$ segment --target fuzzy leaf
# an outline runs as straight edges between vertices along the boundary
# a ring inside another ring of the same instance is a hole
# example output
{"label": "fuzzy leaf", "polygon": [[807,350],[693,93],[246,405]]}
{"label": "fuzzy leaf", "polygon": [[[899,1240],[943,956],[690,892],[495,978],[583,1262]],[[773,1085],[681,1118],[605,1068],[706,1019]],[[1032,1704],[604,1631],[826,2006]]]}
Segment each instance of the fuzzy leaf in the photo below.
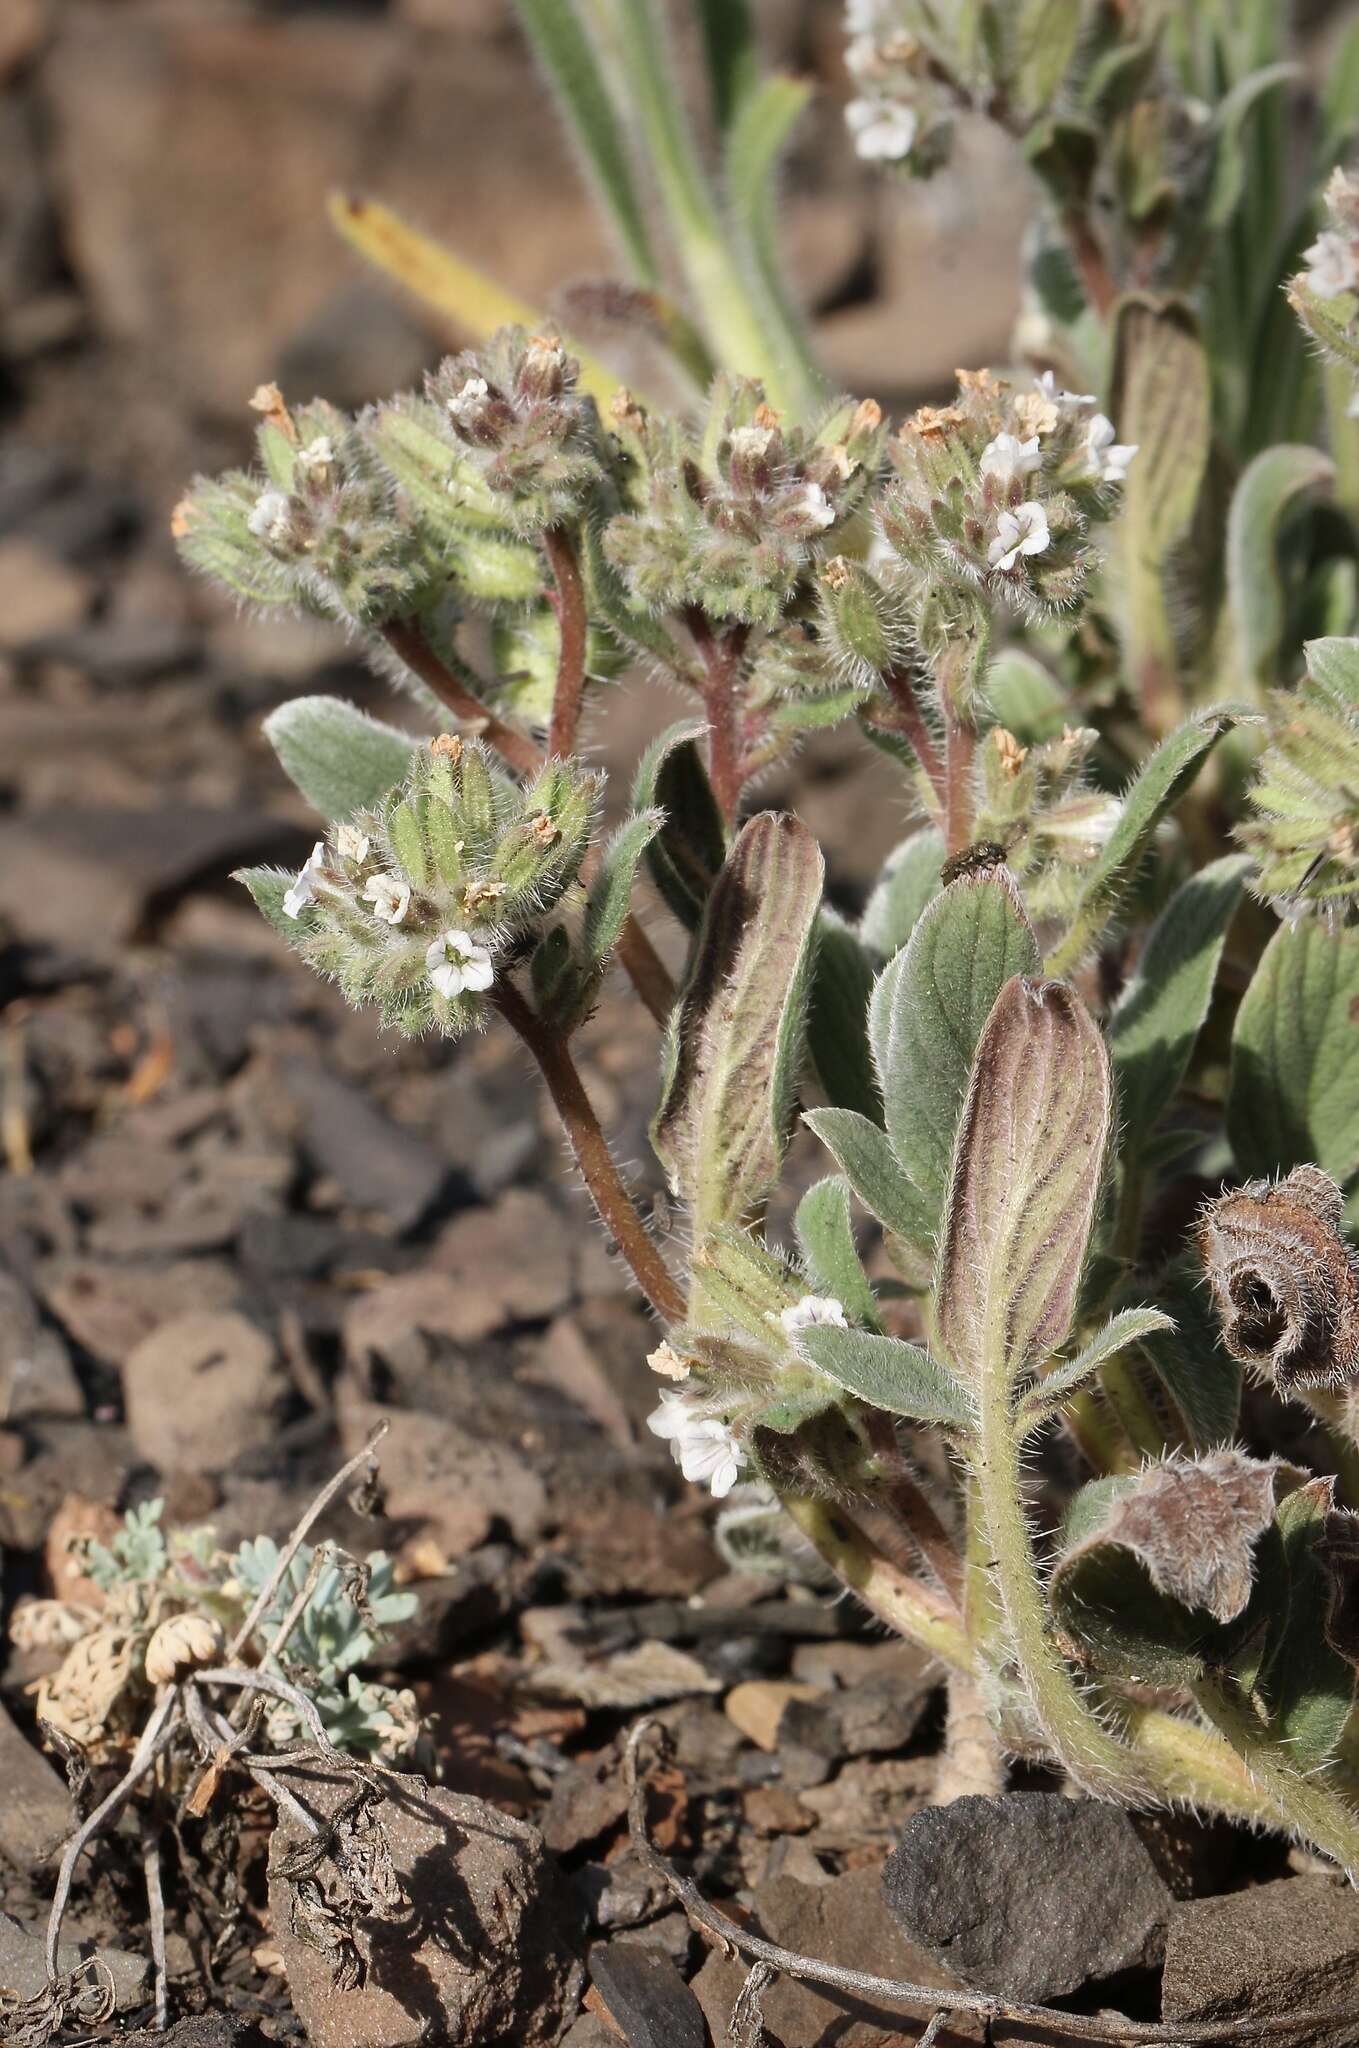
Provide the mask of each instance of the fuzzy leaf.
{"label": "fuzzy leaf", "polygon": [[259,911],[277,932],[292,943],[296,943],[308,934],[312,924],[312,913],[305,907],[300,918],[292,918],[283,910],[283,900],[296,878],[290,873],[269,867],[257,867],[234,871],[232,878],[246,888]]}
{"label": "fuzzy leaf", "polygon": [[1112,920],[1135,876],[1136,867],[1159,823],[1188,791],[1213,745],[1244,715],[1233,707],[1216,707],[1188,721],[1156,748],[1124,795],[1119,820],[1090,873],[1068,931],[1046,962],[1050,972],[1063,974],[1075,966]]}
{"label": "fuzzy leaf", "polygon": [[1061,1347],[1070,1327],[1094,1216],[1112,1118],[1112,1086],[1107,1053],[1095,1022],[1066,984],[1016,975],[1002,989],[978,1043],[953,1161],[936,1285],[936,1317],[942,1345],[958,1370],[974,1386],[987,1374],[1002,1373],[1011,1385],[1043,1357]]}
{"label": "fuzzy leaf", "polygon": [[1285,629],[1286,603],[1278,556],[1279,536],[1288,513],[1303,494],[1326,485],[1335,475],[1330,459],[1313,447],[1284,445],[1270,448],[1255,457],[1241,477],[1232,498],[1227,537],[1228,602],[1237,639],[1243,679],[1261,684],[1272,680]]}
{"label": "fuzzy leaf", "polygon": [[1098,1373],[1105,1362],[1126,1347],[1158,1332],[1170,1332],[1175,1328],[1172,1319],[1156,1308],[1140,1307],[1119,1311],[1076,1356],[1062,1361],[1050,1372],[1044,1375],[1024,1398],[1019,1411],[1022,1428],[1035,1428],[1059,1411],[1068,1399]]}
{"label": "fuzzy leaf", "polygon": [[651,742],[638,765],[631,798],[635,810],[658,808],[664,813],[664,823],[646,851],[652,879],[670,910],[687,929],[696,931],[709,895],[727,854],[725,828],[696,743],[707,730],[704,720],[693,720],[673,725]]}
{"label": "fuzzy leaf", "polygon": [[1332,1479],[1311,1480],[1284,1498],[1277,1511],[1278,1544],[1261,1576],[1259,1605],[1268,1619],[1267,1636],[1251,1689],[1266,1714],[1270,1737],[1287,1748],[1291,1759],[1300,1771],[1318,1768],[1333,1756],[1354,1703],[1355,1673],[1327,1639],[1334,1590],[1326,1556],[1328,1530],[1334,1523]]}
{"label": "fuzzy leaf", "polygon": [[611,954],[628,916],[637,866],[663,823],[661,812],[650,810],[634,814],[612,835],[602,852],[599,868],[589,888],[583,924],[582,943],[586,960],[591,967],[602,967]]}
{"label": "fuzzy leaf", "polygon": [[671,1025],[664,1090],[652,1136],[672,1187],[688,1201],[699,1240],[715,1224],[739,1217],[763,1200],[778,1177],[792,1108],[823,879],[823,862],[816,841],[798,820],[786,814],[760,813],[739,834],[709,898],[688,976]]}
{"label": "fuzzy leaf", "polygon": [[804,1120],[834,1157],[859,1202],[880,1222],[886,1232],[913,1248],[918,1258],[927,1265],[933,1249],[934,1226],[919,1190],[903,1171],[884,1132],[877,1124],[849,1109],[824,1108],[806,1113]]}
{"label": "fuzzy leaf", "polygon": [[841,1176],[829,1176],[812,1185],[799,1204],[794,1219],[794,1231],[807,1271],[819,1293],[838,1299],[849,1315],[872,1330],[879,1326],[875,1298],[860,1261],[850,1219],[849,1187]]}
{"label": "fuzzy leaf", "polygon": [[808,1017],[808,1047],[823,1091],[833,1106],[851,1109],[878,1123],[882,1115],[868,1038],[868,1009],[874,978],[873,964],[854,930],[834,910],[823,908],[818,921],[817,952]]}
{"label": "fuzzy leaf", "polygon": [[1037,946],[1010,876],[1002,869],[953,881],[923,912],[908,943],[877,979],[870,1011],[870,1035],[884,1103],[886,1127],[897,1159],[921,1193],[931,1227],[937,1219],[947,1183],[959,1117],[978,1040],[999,993],[1012,976],[1037,970]]}
{"label": "fuzzy leaf", "polygon": [[816,1325],[798,1333],[798,1350],[841,1388],[878,1408],[919,1421],[969,1429],[975,1417],[966,1390],[923,1349],[906,1341],[858,1330]]}
{"label": "fuzzy leaf", "polygon": [[859,926],[864,943],[888,961],[908,942],[923,911],[941,889],[940,870],[944,856],[943,835],[933,826],[924,826],[900,843],[889,857],[868,900]]}
{"label": "fuzzy leaf", "polygon": [[1231,1440],[1237,1434],[1243,1370],[1221,1345],[1219,1321],[1199,1270],[1187,1257],[1174,1261],[1155,1278],[1151,1290],[1173,1319],[1172,1329],[1145,1331],[1138,1344],[1181,1418],[1190,1444],[1197,1453],[1211,1450]]}
{"label": "fuzzy leaf", "polygon": [[1238,1165],[1246,1175],[1268,1175],[1313,1161],[1344,1183],[1359,1167],[1359,931],[1329,931],[1320,921],[1306,921],[1277,930],[1265,950],[1240,1006],[1234,1032],[1226,1124]]}
{"label": "fuzzy leaf", "polygon": [[1100,1668],[1155,1684],[1192,1684],[1207,1664],[1222,1664],[1249,1631],[1252,1588],[1257,1568],[1277,1540],[1273,1533],[1275,1466],[1226,1449],[1199,1461],[1169,1460],[1136,1474],[1084,1487],[1071,1506],[1048,1593],[1057,1626]]}
{"label": "fuzzy leaf", "polygon": [[263,730],[286,774],[322,817],[331,822],[345,822],[359,809],[374,806],[407,775],[418,746],[415,738],[364,713],[343,700],[325,695],[287,701],[265,720]]}
{"label": "fuzzy leaf", "polygon": [[1009,731],[1025,746],[1037,745],[1060,734],[1064,724],[1076,722],[1070,697],[1042,663],[1021,649],[1011,647],[995,657],[986,673],[983,692],[997,723]]}
{"label": "fuzzy leaf", "polygon": [[1242,856],[1229,856],[1207,866],[1181,886],[1157,920],[1108,1024],[1107,1036],[1118,1087],[1120,1111],[1127,1136],[1125,1149],[1138,1151],[1178,1091],[1208,1010],[1227,932],[1251,863]]}

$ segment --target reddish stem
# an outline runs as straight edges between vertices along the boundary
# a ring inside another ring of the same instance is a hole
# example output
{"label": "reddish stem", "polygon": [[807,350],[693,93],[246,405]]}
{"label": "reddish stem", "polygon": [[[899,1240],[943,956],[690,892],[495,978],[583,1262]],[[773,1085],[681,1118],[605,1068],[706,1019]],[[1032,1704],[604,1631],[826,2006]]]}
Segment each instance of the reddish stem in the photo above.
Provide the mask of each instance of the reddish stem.
{"label": "reddish stem", "polygon": [[516,774],[532,777],[543,765],[543,754],[528,735],[509,725],[478,698],[432,649],[418,625],[410,620],[396,620],[382,627],[382,635],[389,647],[457,718],[475,727],[479,736],[495,749]]}
{"label": "reddish stem", "polygon": [[542,534],[542,543],[554,577],[559,631],[559,653],[547,752],[560,760],[575,753],[586,671],[588,634],[588,607],[577,554],[569,533],[562,527],[550,527]]}
{"label": "reddish stem", "polygon": [[963,1578],[961,1561],[955,1544],[938,1513],[915,1478],[900,1447],[892,1419],[882,1411],[868,1411],[867,1422],[868,1436],[888,1476],[883,1504],[903,1530],[961,1615],[962,1610]]}
{"label": "reddish stem", "polygon": [[[894,669],[883,673],[882,681],[892,700],[895,714],[886,729],[899,731],[908,741],[942,806],[945,800],[945,777],[944,766],[924,718],[908,672],[904,669]],[[885,725],[880,717],[877,723]]]}
{"label": "reddish stem", "polygon": [[971,774],[976,738],[975,730],[961,719],[946,701],[946,782],[945,827],[946,854],[951,857],[961,853],[970,843],[972,824],[972,797]]}
{"label": "reddish stem", "polygon": [[681,1321],[685,1312],[684,1295],[647,1230],[617,1168],[565,1039],[547,1026],[508,979],[496,985],[493,1000],[537,1062],[601,1221],[613,1238],[647,1300],[663,1321]]}
{"label": "reddish stem", "polygon": [[702,692],[708,723],[709,772],[716,801],[728,826],[735,824],[746,779],[744,754],[739,727],[739,707],[735,685],[749,630],[745,625],[736,625],[723,635],[715,635],[708,617],[696,607],[690,607],[683,616],[705,666]]}
{"label": "reddish stem", "polygon": [[1072,257],[1088,302],[1101,318],[1107,318],[1117,297],[1117,288],[1085,207],[1072,205],[1063,214],[1063,223]]}

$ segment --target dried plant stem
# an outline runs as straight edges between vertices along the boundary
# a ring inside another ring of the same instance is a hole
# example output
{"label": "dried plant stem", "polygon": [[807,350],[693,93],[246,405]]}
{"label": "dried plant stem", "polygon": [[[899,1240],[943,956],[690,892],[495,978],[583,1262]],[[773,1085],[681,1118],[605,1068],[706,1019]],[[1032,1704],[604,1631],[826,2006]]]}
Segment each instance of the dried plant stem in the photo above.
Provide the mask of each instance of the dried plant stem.
{"label": "dried plant stem", "polygon": [[[397,621],[383,628],[383,638],[393,651],[459,719],[471,726],[515,774],[527,777],[538,774],[547,758],[531,737],[499,718],[436,654],[413,621]],[[635,916],[629,916],[617,945],[618,956],[650,1014],[661,1024],[667,1023],[675,999],[674,981]],[[584,672],[584,641],[580,648],[580,673],[575,682],[575,711],[563,710],[562,724],[570,723],[571,747],[561,747],[553,740],[553,753],[572,751]],[[563,684],[559,665],[559,693]],[[554,727],[557,721],[554,700]]]}
{"label": "dried plant stem", "polygon": [[1178,2048],[1280,2037],[1317,2028],[1322,2022],[1333,2029],[1345,2015],[1335,2010],[1287,2013],[1254,2019],[1175,2021],[1164,2024],[1138,2022],[1117,2013],[1077,2014],[1053,2008],[1012,2003],[989,1994],[964,1989],[949,1991],[850,1969],[773,1944],[719,1910],[661,1854],[652,1841],[646,1815],[646,1788],[639,1761],[640,1745],[659,1725],[644,1718],[630,1729],[624,1755],[624,1772],[629,1798],[629,1829],[633,1847],[646,1868],[662,1881],[693,1924],[728,1955],[739,1955],[770,1971],[888,2005],[919,2007],[932,2016],[940,2012],[977,2014],[989,2025],[999,2020],[1055,2032],[1059,2039]]}
{"label": "dried plant stem", "polygon": [[991,1347],[994,1362],[983,1375],[974,1461],[978,1502],[992,1557],[996,1588],[1005,1619],[1010,1646],[1031,1704],[1050,1745],[1076,1782],[1088,1791],[1134,1801],[1144,1788],[1129,1749],[1108,1729],[1053,1641],[1024,1499],[1020,1445],[1012,1413],[1008,1376],[1003,1368],[1004,1333]]}
{"label": "dried plant stem", "polygon": [[601,1221],[613,1238],[648,1302],[663,1320],[681,1321],[685,1308],[684,1295],[650,1235],[616,1165],[565,1039],[544,1024],[510,980],[499,983],[492,999],[537,1062]]}
{"label": "dried plant stem", "polygon": [[930,1803],[942,1806],[963,1795],[993,1796],[1005,1791],[1006,1771],[1002,1749],[992,1725],[980,1685],[966,1674],[955,1672],[949,1675],[945,1737]]}
{"label": "dried plant stem", "polygon": [[310,1529],[331,1502],[365,1466],[375,1470],[375,1448],[387,1431],[388,1425],[384,1420],[371,1432],[363,1448],[345,1463],[320,1491],[295,1527],[280,1554],[272,1571],[226,1648],[226,1660],[229,1664],[238,1656],[274,1598]]}
{"label": "dried plant stem", "polygon": [[1231,1679],[1211,1677],[1194,1686],[1194,1696],[1202,1711],[1234,1749],[1263,1794],[1278,1821],[1333,1859],[1353,1884],[1359,1885],[1359,1812],[1349,1805],[1325,1774],[1303,1775],[1282,1749],[1268,1741],[1251,1710]]}
{"label": "dried plant stem", "polygon": [[542,533],[542,544],[554,578],[559,636],[559,653],[549,732],[548,755],[564,760],[575,752],[585,683],[588,639],[588,613],[584,586],[575,545],[565,527],[549,527]]}
{"label": "dried plant stem", "polygon": [[146,1724],[125,1773],[75,1832],[63,1851],[47,1925],[45,1953],[48,1983],[56,1983],[58,1976],[57,1959],[61,1930],[75,1869],[83,1851],[149,1771],[176,1731],[180,1709],[178,1690],[171,1687],[158,1702]]}
{"label": "dried plant stem", "polygon": [[142,1864],[148,1904],[148,1922],[154,1969],[154,2014],[152,2024],[154,2031],[163,2032],[168,2024],[168,1977],[165,1941],[165,1913],[161,1874],[160,1832],[150,1817],[143,1815],[141,1831]]}

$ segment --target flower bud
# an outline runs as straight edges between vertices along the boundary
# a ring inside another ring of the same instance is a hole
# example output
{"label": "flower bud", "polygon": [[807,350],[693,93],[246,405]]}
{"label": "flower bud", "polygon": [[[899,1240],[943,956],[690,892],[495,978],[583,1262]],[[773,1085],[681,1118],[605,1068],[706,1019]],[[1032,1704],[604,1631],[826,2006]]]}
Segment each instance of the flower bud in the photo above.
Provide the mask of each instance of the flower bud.
{"label": "flower bud", "polygon": [[864,565],[836,556],[823,569],[818,582],[819,624],[826,643],[842,673],[854,681],[873,682],[891,670],[901,658],[906,644],[899,607]]}

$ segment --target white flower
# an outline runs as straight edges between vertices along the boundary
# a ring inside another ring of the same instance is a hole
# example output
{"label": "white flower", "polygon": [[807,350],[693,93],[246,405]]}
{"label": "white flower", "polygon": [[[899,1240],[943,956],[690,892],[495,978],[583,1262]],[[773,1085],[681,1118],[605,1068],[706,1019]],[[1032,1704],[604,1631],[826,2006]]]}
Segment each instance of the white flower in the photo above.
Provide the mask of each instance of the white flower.
{"label": "white flower", "polygon": [[321,435],[314,438],[296,453],[295,466],[305,471],[328,469],[335,461],[335,453],[332,441],[328,435]]}
{"label": "white flower", "polygon": [[447,999],[469,992],[483,992],[491,987],[494,977],[494,966],[491,953],[462,930],[446,930],[427,947],[425,958],[430,981],[434,988]]}
{"label": "white flower", "polygon": [[834,1297],[803,1296],[798,1303],[782,1310],[779,1320],[786,1334],[794,1338],[803,1330],[810,1327],[848,1327],[843,1305]]}
{"label": "white flower", "polygon": [[459,393],[450,401],[449,410],[457,417],[463,416],[477,407],[489,397],[489,388],[486,380],[479,376],[471,376],[465,382]]}
{"label": "white flower", "polygon": [[797,501],[797,508],[814,526],[824,529],[833,524],[838,515],[821,485],[812,481],[806,481]]}
{"label": "white flower", "polygon": [[1061,406],[1088,406],[1096,403],[1096,394],[1081,394],[1057,388],[1054,372],[1050,369],[1044,371],[1035,378],[1035,388],[1046,399]]}
{"label": "white flower", "polygon": [[1304,280],[1310,290],[1324,298],[1333,298],[1343,293],[1359,290],[1359,251],[1349,237],[1331,228],[1320,234],[1317,239],[1303,254],[1307,267]]}
{"label": "white flower", "polygon": [[917,134],[918,123],[915,111],[909,107],[865,99],[858,99],[849,103],[845,111],[846,124],[854,138],[856,153],[864,161],[899,162],[909,155]]}
{"label": "white flower", "polygon": [[1121,483],[1125,480],[1129,465],[1138,452],[1138,444],[1116,444],[1114,424],[1105,416],[1098,413],[1090,422],[1087,434],[1087,454],[1090,466],[1102,481]]}
{"label": "white flower", "polygon": [[845,28],[850,35],[869,34],[879,28],[880,0],[846,0],[845,17]]}
{"label": "white flower", "polygon": [[1041,466],[1041,454],[1037,435],[1022,441],[1009,432],[1000,432],[985,448],[980,459],[980,472],[983,477],[993,477],[1003,484],[1030,475]]}
{"label": "white flower", "polygon": [[356,863],[361,863],[367,858],[370,847],[370,837],[354,826],[346,823],[337,828],[335,839],[336,852],[340,857]]}
{"label": "white flower", "polygon": [[988,554],[988,561],[992,567],[1007,571],[1013,568],[1021,555],[1032,555],[1045,551],[1051,542],[1046,514],[1041,504],[1027,500],[1013,510],[1002,510],[997,525],[997,537],[992,541]]}
{"label": "white flower", "polygon": [[375,916],[392,925],[402,923],[410,903],[411,888],[405,881],[389,875],[373,877],[360,892],[362,898],[372,903]]}
{"label": "white flower", "polygon": [[772,430],[766,427],[747,425],[735,429],[731,436],[731,450],[733,455],[757,462],[768,453],[773,439]]}
{"label": "white flower", "polygon": [[703,1414],[687,1395],[667,1390],[662,1392],[660,1405],[648,1418],[648,1429],[668,1442],[685,1478],[692,1483],[708,1483],[714,1498],[723,1499],[732,1489],[747,1458],[728,1425],[716,1416]]}
{"label": "white flower", "polygon": [[311,854],[284,897],[282,906],[285,916],[295,920],[300,916],[303,909],[315,899],[317,874],[324,866],[326,850],[323,840],[314,844]]}
{"label": "white flower", "polygon": [[287,494],[275,489],[267,489],[260,494],[247,518],[247,527],[252,534],[274,545],[280,545],[286,542],[291,513],[291,501]]}

